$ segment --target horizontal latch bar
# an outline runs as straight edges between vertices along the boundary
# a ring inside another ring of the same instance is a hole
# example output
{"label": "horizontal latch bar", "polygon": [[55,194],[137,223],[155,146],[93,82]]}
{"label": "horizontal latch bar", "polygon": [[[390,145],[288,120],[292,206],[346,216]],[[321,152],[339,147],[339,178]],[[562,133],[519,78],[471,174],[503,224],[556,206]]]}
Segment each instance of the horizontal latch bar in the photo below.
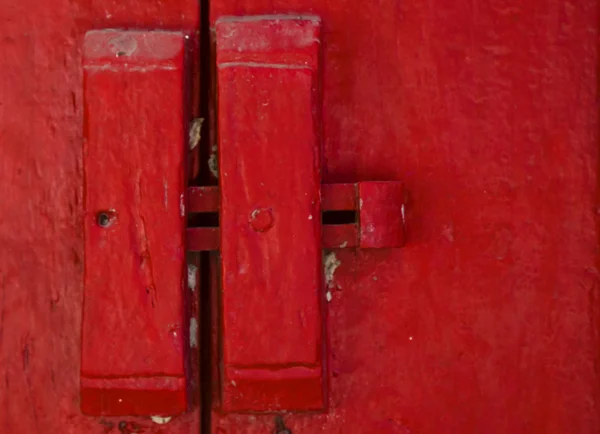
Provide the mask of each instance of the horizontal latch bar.
{"label": "horizontal latch bar", "polygon": [[209,251],[219,250],[220,246],[220,228],[216,227],[191,227],[187,229],[186,235],[187,241],[187,250],[192,252]]}
{"label": "horizontal latch bar", "polygon": [[[341,183],[339,184],[325,184],[321,185],[321,210],[325,212],[330,211],[344,211],[357,209],[357,197],[358,195],[356,183]],[[218,186],[196,186],[187,188],[187,209],[188,213],[203,213],[218,212],[220,209],[220,194]]]}
{"label": "horizontal latch bar", "polygon": [[[324,218],[321,230],[322,248],[328,249],[337,248],[380,248],[401,247],[405,240],[405,211],[403,186],[401,182],[393,181],[384,182],[371,181],[357,183],[321,184],[321,212],[326,213],[350,212],[350,220],[334,221]],[[193,213],[215,213],[220,211],[220,189],[216,185],[206,187],[189,187],[187,191],[188,195],[188,212]],[[190,251],[218,250],[220,246],[220,236],[219,227],[189,227],[187,233],[187,244]],[[352,219],[352,210],[357,214]]]}
{"label": "horizontal latch bar", "polygon": [[[322,248],[327,249],[357,247],[359,243],[358,236],[358,229],[356,224],[344,224],[340,225],[323,225],[322,230]],[[187,250],[192,252],[209,251],[214,251],[220,249],[220,228],[216,227],[189,227],[186,234],[187,240]]]}
{"label": "horizontal latch bar", "polygon": [[203,213],[218,212],[220,207],[220,194],[218,186],[196,186],[187,188],[187,209],[188,213]]}

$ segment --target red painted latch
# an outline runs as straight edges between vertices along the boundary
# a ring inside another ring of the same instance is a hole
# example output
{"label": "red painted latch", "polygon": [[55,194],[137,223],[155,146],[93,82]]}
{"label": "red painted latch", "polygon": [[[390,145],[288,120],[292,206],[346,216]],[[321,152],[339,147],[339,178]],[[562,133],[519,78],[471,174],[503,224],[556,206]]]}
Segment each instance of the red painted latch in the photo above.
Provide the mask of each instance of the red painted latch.
{"label": "red painted latch", "polygon": [[[313,17],[264,17],[222,18],[216,24],[220,187],[191,187],[186,190],[185,166],[187,133],[185,35],[178,32],[105,30],[87,32],[84,47],[85,278],[81,366],[81,399],[83,412],[93,415],[173,415],[187,410],[186,345],[185,251],[221,250],[222,410],[231,412],[306,411],[326,408],[326,357],[322,248],[376,248],[399,247],[404,243],[403,192],[400,182],[362,182],[354,184],[321,184],[320,135],[320,19]],[[186,227],[186,213],[220,212],[220,227]],[[338,211],[351,218],[344,224],[334,224],[322,216]]]}
{"label": "red painted latch", "polygon": [[[357,183],[325,184],[320,185],[320,207],[321,215],[317,221],[319,225],[328,212],[348,211],[354,213],[356,221],[342,224],[329,224],[325,223],[321,225],[321,249],[354,248],[401,248],[405,243],[404,202],[405,195],[402,183],[394,181],[370,181]],[[187,191],[187,212],[192,214],[220,212],[221,207],[221,192],[219,187],[213,186],[189,187]],[[222,235],[219,227],[187,227],[187,250],[192,251],[211,251],[220,249]]]}
{"label": "red painted latch", "polygon": [[81,363],[81,405],[84,413],[94,415],[169,415],[184,412],[187,408],[185,361],[184,293],[185,249],[184,237],[186,222],[184,213],[186,120],[185,115],[185,35],[179,32],[106,30],[87,32],[83,53],[85,115],[84,130],[85,202],[85,266]]}
{"label": "red painted latch", "polygon": [[[216,23],[219,138],[219,187],[193,187],[188,189],[188,213],[220,212],[220,227],[187,228],[187,250],[195,251],[220,249],[222,269],[221,291],[222,345],[222,410],[227,411],[302,411],[323,409],[326,405],[326,354],[324,322],[322,249],[351,247],[370,248],[399,247],[404,243],[403,197],[402,184],[398,182],[363,182],[355,184],[321,184],[320,159],[320,20],[315,17],[263,17],[222,18]],[[322,212],[350,211],[356,221],[335,225],[322,224]]]}

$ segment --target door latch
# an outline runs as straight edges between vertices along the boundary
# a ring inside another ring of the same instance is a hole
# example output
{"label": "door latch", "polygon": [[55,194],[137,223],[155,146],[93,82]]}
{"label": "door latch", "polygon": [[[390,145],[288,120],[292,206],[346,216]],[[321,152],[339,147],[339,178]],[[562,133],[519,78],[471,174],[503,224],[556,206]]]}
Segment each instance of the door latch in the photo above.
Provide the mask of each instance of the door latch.
{"label": "door latch", "polygon": [[[400,247],[404,242],[404,194],[401,182],[361,182],[353,184],[321,184],[321,69],[320,65],[321,23],[318,17],[224,17],[216,22],[216,52],[218,91],[219,187],[193,187],[188,189],[188,212],[219,212],[220,228],[187,228],[188,250],[221,250],[222,389],[222,411],[302,411],[323,409],[326,405],[326,345],[322,249]],[[352,211],[357,217],[356,222],[338,225],[322,225],[322,211]]]}
{"label": "door latch", "polygon": [[[401,247],[405,241],[403,184],[395,180],[322,185],[321,132],[321,20],[313,16],[222,17],[216,23],[216,64],[218,100],[219,186],[185,187],[187,113],[185,35],[177,32],[103,30],[87,32],[84,50],[85,145],[85,276],[81,378],[82,411],[95,415],[172,415],[187,410],[187,340],[185,251],[220,250],[220,313],[222,351],[221,408],[225,412],[318,411],[327,407],[327,344],[325,320],[323,249]],[[219,213],[219,227],[186,227],[187,215],[199,213]],[[354,217],[342,224],[332,224],[322,215],[340,211]]]}
{"label": "door latch", "polygon": [[85,178],[84,211],[85,264],[81,360],[81,406],[84,413],[98,415],[164,415],[181,413],[187,409],[186,375],[186,329],[185,244],[184,239],[186,224],[184,208],[186,150],[183,144],[187,136],[185,105],[186,55],[186,35],[180,32],[99,30],[87,32],[83,49],[84,95],[84,168]]}

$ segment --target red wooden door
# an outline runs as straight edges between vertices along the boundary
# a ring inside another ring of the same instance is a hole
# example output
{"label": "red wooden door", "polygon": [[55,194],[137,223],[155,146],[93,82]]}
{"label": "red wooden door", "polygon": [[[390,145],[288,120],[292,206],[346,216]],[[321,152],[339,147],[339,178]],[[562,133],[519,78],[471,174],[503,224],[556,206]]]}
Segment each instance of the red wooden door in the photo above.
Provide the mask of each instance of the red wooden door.
{"label": "red wooden door", "polygon": [[[598,308],[597,1],[580,2],[493,0],[487,2],[270,0],[157,1],[59,0],[5,2],[0,9],[0,139],[0,180],[0,432],[99,433],[272,433],[288,429],[294,433],[594,433],[599,431]],[[191,348],[190,410],[167,421],[156,418],[91,416],[82,414],[80,384],[84,282],[84,200],[83,143],[84,131],[83,38],[89,30],[115,28],[176,30],[191,35],[191,117],[205,117],[199,157],[201,183],[216,183],[210,172],[216,168],[213,146],[217,146],[215,24],[223,16],[310,14],[321,18],[322,86],[322,181],[328,183],[388,180],[403,181],[408,197],[406,208],[407,241],[403,248],[374,250],[350,249],[327,251],[335,254],[326,300],[326,411],[258,414],[225,411],[221,403],[219,290],[216,271],[217,254],[201,256],[202,280],[189,305],[201,328],[199,346]]]}

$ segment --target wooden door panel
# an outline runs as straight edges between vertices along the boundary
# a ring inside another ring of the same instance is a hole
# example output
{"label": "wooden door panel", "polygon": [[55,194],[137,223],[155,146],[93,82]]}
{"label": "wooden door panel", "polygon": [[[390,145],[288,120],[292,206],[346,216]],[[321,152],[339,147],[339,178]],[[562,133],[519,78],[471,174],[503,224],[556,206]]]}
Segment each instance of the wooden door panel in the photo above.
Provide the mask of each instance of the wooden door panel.
{"label": "wooden door panel", "polygon": [[[402,250],[335,252],[338,261],[328,313],[330,380],[329,410],[323,415],[286,415],[285,424],[294,433],[335,432],[368,433],[588,433],[595,432],[597,383],[594,367],[596,356],[597,239],[596,220],[597,170],[596,51],[596,4],[589,0],[574,7],[560,2],[403,2],[212,0],[211,23],[224,16],[307,13],[323,18],[323,104],[324,182],[348,182],[378,179],[404,180],[411,199],[407,211],[408,242]],[[275,426],[274,416],[222,415],[217,405],[212,415],[215,433],[269,433]]]}
{"label": "wooden door panel", "polygon": [[[83,416],[80,406],[80,372],[83,289],[83,83],[82,56],[84,35],[88,30],[120,27],[175,30],[195,34],[199,23],[199,2],[187,0],[173,2],[149,1],[52,0],[34,1],[25,0],[20,2],[4,1],[0,10],[1,39],[0,118],[1,155],[0,226],[0,433],[37,432],[60,433],[126,433],[133,432],[186,434],[199,432],[200,411],[196,400],[192,411],[171,421],[168,425],[160,425],[147,418],[108,418]],[[192,37],[192,62],[197,74],[197,40]],[[194,108],[199,105],[197,89],[192,93]]]}

